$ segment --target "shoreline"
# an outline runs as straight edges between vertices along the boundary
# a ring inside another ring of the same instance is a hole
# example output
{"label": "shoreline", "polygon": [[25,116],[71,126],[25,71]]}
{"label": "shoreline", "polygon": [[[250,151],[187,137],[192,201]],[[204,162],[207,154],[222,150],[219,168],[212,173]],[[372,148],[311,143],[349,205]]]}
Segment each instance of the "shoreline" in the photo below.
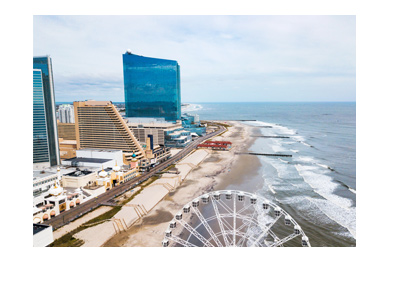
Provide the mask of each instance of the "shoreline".
{"label": "shoreline", "polygon": [[254,174],[254,169],[262,165],[256,156],[235,155],[234,152],[248,150],[257,138],[248,136],[253,135],[258,132],[258,128],[238,122],[230,121],[215,121],[220,122],[227,123],[232,126],[223,135],[213,138],[217,140],[227,140],[232,142],[234,147],[229,151],[213,151],[209,150],[209,154],[195,167],[189,172],[180,185],[167,193],[147,214],[136,221],[123,232],[114,235],[103,244],[104,247],[161,247],[161,242],[164,237],[164,233],[175,214],[180,211],[185,204],[200,195],[217,189],[224,189],[231,184],[235,184],[242,183],[245,179]]}

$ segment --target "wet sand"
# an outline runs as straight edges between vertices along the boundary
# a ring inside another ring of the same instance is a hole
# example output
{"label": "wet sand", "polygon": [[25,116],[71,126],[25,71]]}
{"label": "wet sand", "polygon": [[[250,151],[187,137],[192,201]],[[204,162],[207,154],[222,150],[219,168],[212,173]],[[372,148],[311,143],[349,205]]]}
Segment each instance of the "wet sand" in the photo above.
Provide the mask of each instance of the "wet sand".
{"label": "wet sand", "polygon": [[181,185],[169,193],[144,217],[140,219],[135,223],[125,232],[115,235],[102,246],[108,247],[115,247],[119,246],[132,247],[160,247],[164,237],[164,233],[173,217],[178,212],[182,209],[184,205],[202,194],[219,189],[223,189],[232,184],[240,184],[252,176],[256,175],[254,171],[260,166],[260,162],[256,156],[240,155],[234,155],[234,152],[245,151],[251,146],[255,139],[252,135],[257,134],[259,129],[236,122],[227,122],[232,125],[227,132],[215,138],[217,140],[231,141],[234,145],[230,151],[211,151],[209,156],[197,167],[191,171]]}

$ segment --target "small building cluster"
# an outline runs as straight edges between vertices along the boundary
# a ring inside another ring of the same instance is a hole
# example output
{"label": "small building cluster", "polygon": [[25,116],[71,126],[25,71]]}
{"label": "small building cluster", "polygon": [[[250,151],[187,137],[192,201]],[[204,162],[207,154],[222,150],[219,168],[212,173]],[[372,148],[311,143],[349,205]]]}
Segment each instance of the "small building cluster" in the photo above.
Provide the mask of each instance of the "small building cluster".
{"label": "small building cluster", "polygon": [[59,180],[60,174],[60,168],[58,171],[58,177],[54,184],[46,193],[33,198],[33,223],[41,223],[50,219],[78,205],[83,201],[84,197],[82,190],[79,188],[74,190],[68,189],[64,189],[61,185]]}
{"label": "small building cluster", "polygon": [[184,129],[190,132],[191,132],[192,136],[202,136],[206,135],[206,125],[201,123],[200,122],[199,117],[200,116],[187,113],[184,113],[181,118],[182,120],[182,125]]}
{"label": "small building cluster", "polygon": [[139,174],[139,166],[138,161],[134,159],[128,164],[124,164],[124,157],[121,150],[108,150],[85,149],[76,151],[79,157],[63,160],[61,165],[55,173],[51,168],[40,171],[34,171],[33,196],[33,223],[41,223],[54,217],[65,211],[67,211],[88,200],[92,199],[100,194],[110,190],[114,187],[133,179]]}

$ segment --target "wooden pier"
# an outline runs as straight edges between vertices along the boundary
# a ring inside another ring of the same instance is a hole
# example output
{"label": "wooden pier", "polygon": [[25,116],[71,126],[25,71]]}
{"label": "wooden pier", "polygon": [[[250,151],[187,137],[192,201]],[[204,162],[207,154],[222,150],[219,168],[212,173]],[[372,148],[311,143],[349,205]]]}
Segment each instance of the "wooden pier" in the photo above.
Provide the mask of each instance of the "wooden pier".
{"label": "wooden pier", "polygon": [[291,138],[287,136],[261,136],[253,135],[255,136],[250,136],[252,137],[267,138]]}
{"label": "wooden pier", "polygon": [[240,155],[251,155],[262,156],[279,157],[292,157],[292,155],[288,154],[272,154],[262,153],[246,152],[235,152],[235,154]]}

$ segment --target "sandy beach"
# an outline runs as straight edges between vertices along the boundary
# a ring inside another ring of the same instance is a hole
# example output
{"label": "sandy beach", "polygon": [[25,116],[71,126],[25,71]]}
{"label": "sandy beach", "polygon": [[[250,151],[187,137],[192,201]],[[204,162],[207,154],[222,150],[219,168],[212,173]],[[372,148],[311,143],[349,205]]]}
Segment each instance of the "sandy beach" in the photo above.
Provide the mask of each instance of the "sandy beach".
{"label": "sandy beach", "polygon": [[160,201],[145,215],[136,220],[130,227],[120,233],[113,236],[101,246],[110,247],[160,247],[164,236],[164,232],[167,228],[174,215],[181,210],[183,206],[194,198],[210,191],[224,189],[232,183],[237,184],[252,175],[253,170],[260,166],[260,163],[256,156],[240,155],[235,155],[234,152],[246,151],[256,139],[250,136],[257,133],[257,129],[247,125],[237,122],[222,122],[231,125],[228,131],[213,139],[220,140],[231,141],[233,144],[231,151],[215,151],[207,150],[209,154],[196,166],[187,174],[178,187],[169,189],[164,198]]}

